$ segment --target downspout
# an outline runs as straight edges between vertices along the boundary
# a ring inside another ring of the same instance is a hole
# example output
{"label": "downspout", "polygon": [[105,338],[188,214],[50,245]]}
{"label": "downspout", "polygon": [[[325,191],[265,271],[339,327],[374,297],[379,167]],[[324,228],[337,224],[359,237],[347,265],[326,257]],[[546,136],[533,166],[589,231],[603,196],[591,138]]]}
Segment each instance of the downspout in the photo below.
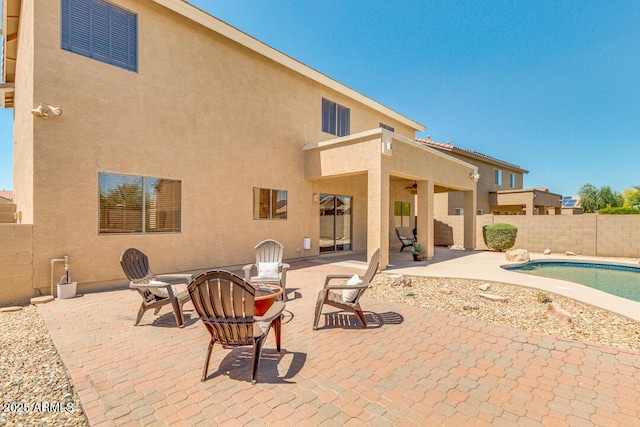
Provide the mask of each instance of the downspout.
{"label": "downspout", "polygon": [[64,258],[60,259],[52,259],[51,262],[51,296],[54,297],[54,264],[62,262],[64,262],[65,266],[65,271],[68,272],[68,266],[69,256],[64,256]]}

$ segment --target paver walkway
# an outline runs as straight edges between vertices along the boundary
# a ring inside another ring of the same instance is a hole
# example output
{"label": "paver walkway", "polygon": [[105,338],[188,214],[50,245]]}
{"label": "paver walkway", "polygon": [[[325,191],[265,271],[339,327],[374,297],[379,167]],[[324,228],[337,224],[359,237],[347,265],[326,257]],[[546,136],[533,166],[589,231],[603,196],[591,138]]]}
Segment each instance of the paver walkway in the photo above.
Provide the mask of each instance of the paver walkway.
{"label": "paver walkway", "polygon": [[[208,380],[203,383],[200,378],[209,337],[201,322],[190,319],[184,329],[177,328],[172,314],[165,307],[158,318],[147,312],[138,328],[133,326],[140,298],[134,290],[120,290],[90,294],[39,306],[40,310],[71,377],[92,426],[131,425],[256,425],[513,425],[636,426],[640,417],[640,353],[531,333],[442,312],[363,298],[369,328],[361,330],[349,314],[339,313],[327,306],[321,325],[330,325],[318,331],[312,331],[314,303],[326,274],[359,272],[353,268],[299,261],[288,274],[287,282],[297,295],[287,303],[288,316],[283,325],[283,352],[277,354],[272,332],[266,343],[256,385],[250,385],[250,348],[227,350],[214,345]],[[186,304],[186,317],[194,313],[190,303]]]}

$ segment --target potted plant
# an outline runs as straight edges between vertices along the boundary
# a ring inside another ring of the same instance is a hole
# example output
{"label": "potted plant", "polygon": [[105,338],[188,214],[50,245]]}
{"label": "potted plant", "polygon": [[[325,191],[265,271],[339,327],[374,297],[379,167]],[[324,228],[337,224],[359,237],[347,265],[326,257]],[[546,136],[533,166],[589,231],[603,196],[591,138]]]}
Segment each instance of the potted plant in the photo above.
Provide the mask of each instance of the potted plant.
{"label": "potted plant", "polygon": [[421,261],[424,251],[423,247],[418,243],[417,242],[413,244],[411,251],[412,252],[414,261]]}

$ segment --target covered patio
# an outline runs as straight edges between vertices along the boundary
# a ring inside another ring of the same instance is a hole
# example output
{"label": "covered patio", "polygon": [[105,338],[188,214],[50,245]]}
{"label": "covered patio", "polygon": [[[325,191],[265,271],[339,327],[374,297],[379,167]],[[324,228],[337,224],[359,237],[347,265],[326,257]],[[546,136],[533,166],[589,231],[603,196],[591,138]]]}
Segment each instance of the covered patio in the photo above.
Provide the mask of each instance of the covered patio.
{"label": "covered patio", "polygon": [[305,179],[312,181],[314,197],[330,188],[335,191],[348,191],[352,188],[362,187],[362,192],[367,202],[361,216],[354,218],[354,248],[364,250],[370,255],[379,247],[382,253],[381,268],[389,265],[389,250],[395,237],[393,211],[393,200],[415,200],[412,211],[415,222],[406,228],[417,228],[418,242],[425,248],[427,260],[434,256],[434,191],[462,191],[464,195],[464,246],[468,249],[475,249],[475,227],[477,167],[385,129],[381,128],[304,146],[305,158]]}

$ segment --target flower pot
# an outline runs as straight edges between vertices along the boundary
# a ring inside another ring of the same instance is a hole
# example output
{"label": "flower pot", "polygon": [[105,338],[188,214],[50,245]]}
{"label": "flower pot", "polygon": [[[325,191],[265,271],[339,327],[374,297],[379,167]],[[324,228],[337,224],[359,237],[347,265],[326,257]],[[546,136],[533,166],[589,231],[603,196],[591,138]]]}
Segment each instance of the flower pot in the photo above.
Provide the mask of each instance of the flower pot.
{"label": "flower pot", "polygon": [[74,298],[76,295],[77,286],[77,282],[71,282],[67,283],[57,283],[57,291],[58,299],[65,299]]}
{"label": "flower pot", "polygon": [[414,261],[421,261],[422,259],[422,254],[416,253],[412,253]]}

